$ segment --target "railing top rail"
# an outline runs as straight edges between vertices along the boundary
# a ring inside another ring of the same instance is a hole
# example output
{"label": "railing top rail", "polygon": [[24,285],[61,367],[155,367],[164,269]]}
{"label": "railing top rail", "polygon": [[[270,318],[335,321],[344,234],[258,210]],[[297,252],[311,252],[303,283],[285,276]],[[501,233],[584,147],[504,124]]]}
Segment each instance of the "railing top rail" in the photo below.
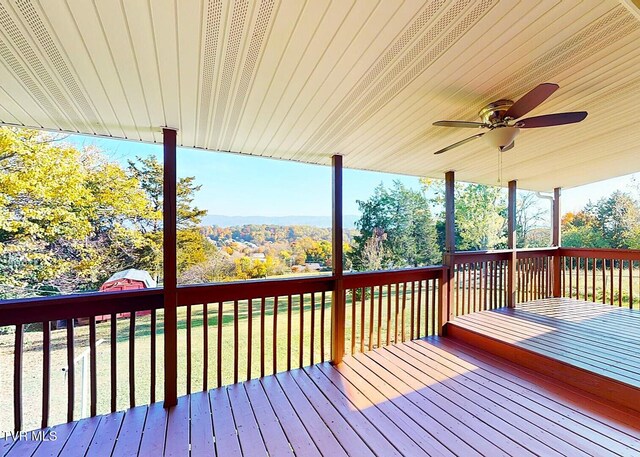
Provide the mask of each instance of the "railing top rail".
{"label": "railing top rail", "polygon": [[602,259],[625,260],[636,260],[640,261],[640,250],[632,249],[595,248],[560,247],[559,250],[560,255],[564,256],[581,257]]}
{"label": "railing top rail", "polygon": [[47,297],[39,297],[0,301],[0,326],[69,319],[80,317],[87,317],[106,314],[163,308],[162,288],[156,288],[133,291],[125,291],[90,293]]}
{"label": "railing top rail", "polygon": [[349,289],[391,284],[401,282],[407,282],[439,278],[446,267],[439,265],[422,267],[381,271],[349,273],[345,274],[343,280],[344,287]]}
{"label": "railing top rail", "polygon": [[212,303],[282,296],[293,295],[316,292],[330,291],[334,289],[335,280],[333,276],[317,276],[309,278],[297,278],[275,279],[209,284],[182,286],[178,286],[178,302],[179,306],[207,303]]}
{"label": "railing top rail", "polygon": [[[508,260],[512,252],[509,248],[502,250],[463,251],[457,251],[452,255],[454,264],[458,264],[467,263],[487,261]],[[545,247],[541,248],[522,248],[516,249],[517,258],[522,258],[545,257],[553,255],[557,252],[558,248],[556,247]]]}
{"label": "railing top rail", "polygon": [[452,258],[454,264],[458,264],[487,261],[508,260],[511,254],[511,250],[496,250],[494,251],[456,251]]}
{"label": "railing top rail", "polygon": [[555,256],[558,251],[558,247],[545,247],[543,248],[537,248],[517,249],[516,254],[518,259],[535,258]]}

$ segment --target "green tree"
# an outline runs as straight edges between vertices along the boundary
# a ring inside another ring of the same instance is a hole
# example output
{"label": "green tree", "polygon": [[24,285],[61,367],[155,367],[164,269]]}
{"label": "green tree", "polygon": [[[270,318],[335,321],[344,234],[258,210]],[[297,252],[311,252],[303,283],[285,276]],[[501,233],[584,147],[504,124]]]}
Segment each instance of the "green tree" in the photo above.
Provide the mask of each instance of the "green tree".
{"label": "green tree", "polygon": [[[506,201],[504,193],[501,188],[477,184],[455,182],[455,200],[456,250],[477,250],[496,249],[504,247],[506,239],[505,235],[506,221]],[[426,190],[434,194],[429,202],[440,208],[444,208],[444,182],[440,180],[432,180],[422,179],[421,181]],[[441,211],[439,218],[442,222],[438,224],[440,246],[444,246],[444,212]]]}
{"label": "green tree", "polygon": [[[37,131],[2,127],[0,131],[0,285],[37,290],[47,285],[66,293],[87,290],[94,290],[109,276],[116,271],[128,268],[146,269],[157,276],[160,270],[162,234],[162,166],[153,158],[140,159],[127,169],[107,160],[99,150],[91,147],[80,150],[60,141],[59,137]],[[196,228],[204,212],[193,205],[194,194],[199,190],[191,178],[183,178],[178,185],[179,263],[181,269],[206,260],[212,249],[211,243]]]}
{"label": "green tree", "polygon": [[[135,219],[136,225],[143,234],[146,241],[137,251],[142,266],[158,278],[162,268],[162,230],[163,188],[163,165],[153,156],[144,157],[137,157],[135,161],[129,160],[129,172],[131,176],[137,179],[146,195],[148,203],[144,211],[140,212]],[[177,210],[176,214],[177,230],[178,272],[183,272],[191,266],[206,260],[206,256],[212,252],[207,238],[196,229],[207,212],[193,205],[195,194],[201,189],[201,185],[195,185],[195,177],[183,177],[178,179],[176,191],[177,195]]]}
{"label": "green tree", "polygon": [[[432,264],[440,260],[440,253],[436,243],[435,222],[430,214],[429,203],[424,192],[406,187],[400,181],[395,181],[391,188],[387,189],[382,183],[374,190],[374,194],[366,201],[357,201],[362,217],[355,223],[361,234],[354,237],[353,249],[347,254],[355,270],[365,270],[375,268],[396,268]],[[374,250],[376,254],[375,259],[371,255]]]}
{"label": "green tree", "polygon": [[516,239],[518,248],[525,248],[549,246],[550,242],[550,228],[540,226],[544,221],[549,212],[539,205],[539,201],[534,192],[518,192],[516,208]]}

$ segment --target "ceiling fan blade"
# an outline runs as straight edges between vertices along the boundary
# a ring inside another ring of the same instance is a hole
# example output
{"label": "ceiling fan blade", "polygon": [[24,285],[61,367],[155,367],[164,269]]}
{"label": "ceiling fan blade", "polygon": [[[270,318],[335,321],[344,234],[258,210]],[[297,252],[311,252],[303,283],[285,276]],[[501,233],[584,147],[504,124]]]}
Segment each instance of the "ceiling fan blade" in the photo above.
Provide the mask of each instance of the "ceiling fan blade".
{"label": "ceiling fan blade", "polygon": [[484,135],[486,133],[480,133],[470,137],[453,144],[446,147],[434,153],[435,155],[440,154],[469,142]]}
{"label": "ceiling fan blade", "polygon": [[562,125],[580,122],[586,118],[588,114],[585,110],[580,112],[572,112],[551,114],[532,117],[518,121],[517,126],[524,128],[535,128]]}
{"label": "ceiling fan blade", "polygon": [[438,121],[433,123],[434,126],[450,127],[465,128],[476,128],[487,127],[487,125],[483,123],[466,121]]}
{"label": "ceiling fan blade", "polygon": [[509,117],[513,119],[517,119],[523,116],[541,104],[560,87],[554,83],[543,83],[533,89],[519,99],[506,111],[504,117]]}
{"label": "ceiling fan blade", "polygon": [[508,151],[514,147],[515,145],[515,141],[512,141],[508,146],[500,147],[500,152],[504,152]]}

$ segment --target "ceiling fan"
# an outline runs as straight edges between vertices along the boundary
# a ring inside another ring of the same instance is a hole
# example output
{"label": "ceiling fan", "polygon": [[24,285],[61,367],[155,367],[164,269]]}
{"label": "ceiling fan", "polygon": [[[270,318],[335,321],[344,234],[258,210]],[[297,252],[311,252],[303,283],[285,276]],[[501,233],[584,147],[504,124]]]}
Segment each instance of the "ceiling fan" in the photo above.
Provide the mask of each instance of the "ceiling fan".
{"label": "ceiling fan", "polygon": [[485,140],[493,147],[498,149],[502,152],[510,150],[514,147],[515,139],[521,128],[536,128],[576,123],[585,119],[588,113],[586,111],[559,113],[537,116],[518,120],[543,102],[560,87],[554,83],[543,83],[534,88],[515,102],[504,99],[490,103],[480,110],[479,116],[483,122],[457,121],[439,121],[432,124],[435,126],[465,128],[475,128],[488,129],[488,132],[479,133],[437,151],[433,154],[440,154],[484,136]]}

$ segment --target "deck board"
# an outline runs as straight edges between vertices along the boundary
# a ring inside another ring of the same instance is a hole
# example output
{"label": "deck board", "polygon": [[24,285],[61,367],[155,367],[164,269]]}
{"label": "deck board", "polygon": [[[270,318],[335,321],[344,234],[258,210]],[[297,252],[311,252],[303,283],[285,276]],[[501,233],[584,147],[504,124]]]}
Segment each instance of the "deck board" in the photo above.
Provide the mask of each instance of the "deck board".
{"label": "deck board", "polygon": [[[335,435],[329,428],[304,394],[291,377],[289,373],[280,373],[274,377],[293,408],[302,422],[307,432],[322,455],[341,456],[347,456],[346,451]],[[265,380],[262,385],[266,385]]]}
{"label": "deck board", "polygon": [[[505,361],[498,361],[483,353],[474,351],[460,344],[447,341],[442,346],[446,347],[445,356],[452,354],[456,356],[456,362],[461,362],[466,372],[465,376],[478,378],[479,383],[486,382],[487,390],[494,391],[502,398],[501,403],[511,409],[517,404],[535,412],[545,420],[537,426],[560,436],[568,442],[590,447],[592,441],[602,448],[611,451],[618,449],[624,450],[623,455],[633,451],[640,454],[640,416],[634,413],[621,411],[614,406],[601,403],[588,394],[578,392],[564,385]],[[572,435],[566,435],[562,428],[572,431]],[[427,350],[431,350],[434,346],[429,346]],[[498,372],[494,367],[501,367]]]}
{"label": "deck board", "polygon": [[519,304],[514,308],[505,308],[479,312],[457,317],[447,325],[448,335],[484,350],[550,376],[612,402],[640,411],[640,359],[637,355],[637,349],[640,345],[640,311],[564,298],[552,298]]}
{"label": "deck board", "polygon": [[296,383],[325,423],[340,442],[349,455],[374,456],[373,452],[349,423],[314,384],[302,370],[297,370],[287,373]]}
{"label": "deck board", "polygon": [[113,451],[113,457],[123,457],[137,454],[140,447],[145,420],[147,416],[148,406],[139,406],[129,410],[124,417],[117,441]]}
{"label": "deck board", "polygon": [[103,417],[98,426],[95,432],[86,454],[87,457],[97,457],[111,454],[116,442],[125,414],[124,412],[117,412]]}
{"label": "deck board", "polygon": [[[72,455],[94,454],[99,455],[149,455],[222,456],[245,455],[355,456],[372,455],[442,456],[505,455],[573,455],[640,455],[640,413],[598,400],[592,395],[449,338],[434,337],[400,344],[345,358],[339,367],[326,363],[247,382],[180,397],[177,407],[165,410],[160,403],[58,426],[59,440],[39,443],[0,443],[0,448],[12,455]],[[631,314],[624,319],[637,319]]]}
{"label": "deck board", "polygon": [[[295,410],[289,402],[284,392],[277,381],[274,377],[269,376],[262,379],[261,382],[266,392],[269,392],[268,398],[275,413],[279,420],[296,455],[306,457],[318,457],[322,455]],[[334,447],[331,450],[331,456],[344,455],[344,452],[333,438]]]}
{"label": "deck board", "polygon": [[190,433],[189,435],[190,399],[188,396],[178,397],[177,404],[169,409],[168,413],[165,450],[165,455],[178,457],[180,456],[189,455]]}
{"label": "deck board", "polygon": [[165,440],[166,436],[167,410],[163,408],[162,403],[158,402],[149,406],[143,430],[139,453],[141,455],[160,455],[164,452]]}
{"label": "deck board", "polygon": [[191,421],[191,455],[195,457],[211,455],[214,447],[213,420],[210,407],[209,398],[207,392],[198,392],[190,395]]}
{"label": "deck board", "polygon": [[38,447],[32,457],[53,457],[59,455],[67,440],[72,433],[78,422],[73,422],[71,423],[65,423],[52,427],[51,430],[56,432],[56,440],[43,443]]}
{"label": "deck board", "polygon": [[219,456],[238,456],[242,455],[240,445],[236,431],[236,424],[232,412],[226,387],[222,387],[210,391],[209,396],[213,420],[213,429],[215,437],[215,442],[216,454]]}
{"label": "deck board", "polygon": [[245,389],[242,384],[228,386],[228,393],[232,410],[236,425],[238,437],[242,451],[246,455],[267,455],[267,450],[255,416]]}
{"label": "deck board", "polygon": [[[60,456],[68,457],[80,455],[84,455],[87,452],[100,423],[104,419],[108,418],[112,415],[106,415],[104,416],[97,416],[78,421],[78,423],[70,435],[60,453]],[[42,443],[40,447],[42,447],[47,443]]]}

